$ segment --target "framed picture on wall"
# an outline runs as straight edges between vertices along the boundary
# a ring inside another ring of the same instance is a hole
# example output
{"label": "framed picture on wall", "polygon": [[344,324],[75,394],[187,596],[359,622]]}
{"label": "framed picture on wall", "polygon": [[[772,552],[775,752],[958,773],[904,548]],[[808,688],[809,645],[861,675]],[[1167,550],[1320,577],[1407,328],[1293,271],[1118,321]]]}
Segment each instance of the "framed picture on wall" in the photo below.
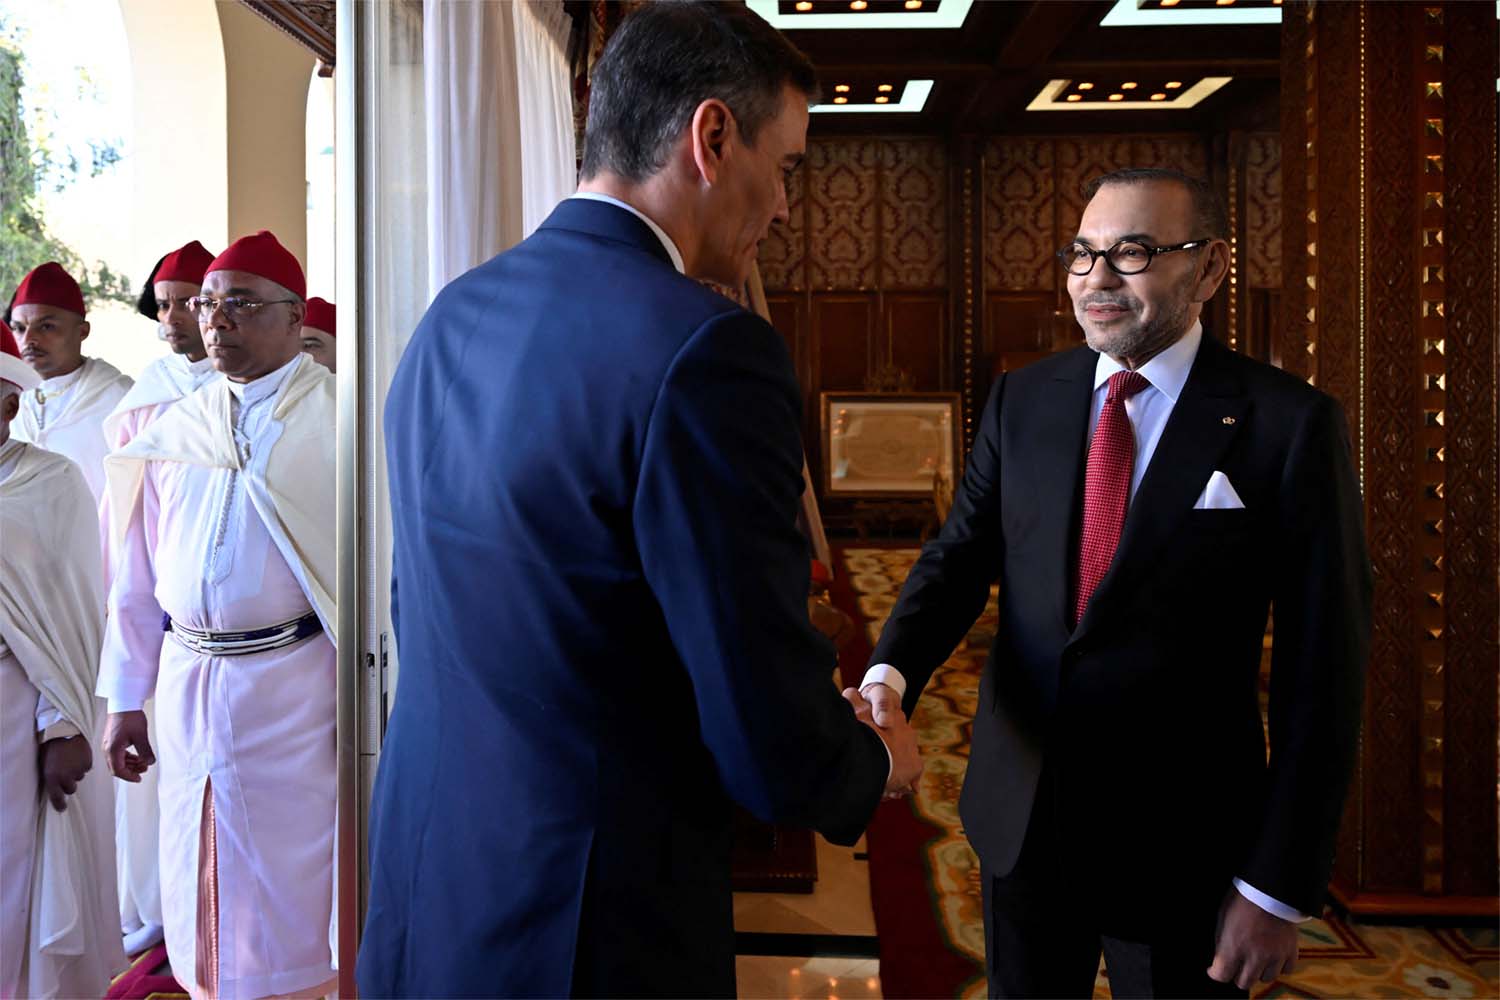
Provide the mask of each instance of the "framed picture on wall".
{"label": "framed picture on wall", "polygon": [[823,391],[820,395],[821,429],[825,496],[907,498],[932,497],[938,476],[952,484],[960,452],[958,423],[960,400],[959,393],[867,393]]}

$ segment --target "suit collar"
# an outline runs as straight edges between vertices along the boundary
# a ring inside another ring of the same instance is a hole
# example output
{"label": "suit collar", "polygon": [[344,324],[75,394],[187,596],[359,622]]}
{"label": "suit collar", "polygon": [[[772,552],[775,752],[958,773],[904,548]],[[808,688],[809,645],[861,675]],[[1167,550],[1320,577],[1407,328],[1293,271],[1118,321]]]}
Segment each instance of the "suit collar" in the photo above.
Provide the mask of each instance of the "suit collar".
{"label": "suit collar", "polygon": [[673,260],[666,247],[642,218],[627,209],[611,203],[591,198],[570,198],[561,201],[538,229],[573,231],[639,249],[657,258],[670,267],[674,267]]}
{"label": "suit collar", "polygon": [[666,249],[675,269],[680,273],[685,274],[685,265],[679,248],[666,231],[643,211],[624,201],[599,192],[578,192],[569,197],[575,199],[590,200],[612,205],[630,213],[646,224]]}

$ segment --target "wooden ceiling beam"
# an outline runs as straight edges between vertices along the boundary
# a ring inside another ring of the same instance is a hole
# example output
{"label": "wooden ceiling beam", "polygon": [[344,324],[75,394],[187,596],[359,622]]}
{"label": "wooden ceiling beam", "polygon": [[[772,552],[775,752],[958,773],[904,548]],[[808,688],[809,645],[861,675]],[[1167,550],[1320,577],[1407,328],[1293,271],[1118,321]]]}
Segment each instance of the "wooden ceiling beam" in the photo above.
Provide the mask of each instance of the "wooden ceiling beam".
{"label": "wooden ceiling beam", "polygon": [[1084,26],[1097,23],[1097,4],[1058,3],[1047,0],[1032,0],[1024,14],[999,46],[992,63],[995,76],[987,86],[976,87],[960,109],[952,124],[957,131],[979,131],[995,109],[1009,107],[1030,88],[1037,67],[1046,64],[1065,41]]}

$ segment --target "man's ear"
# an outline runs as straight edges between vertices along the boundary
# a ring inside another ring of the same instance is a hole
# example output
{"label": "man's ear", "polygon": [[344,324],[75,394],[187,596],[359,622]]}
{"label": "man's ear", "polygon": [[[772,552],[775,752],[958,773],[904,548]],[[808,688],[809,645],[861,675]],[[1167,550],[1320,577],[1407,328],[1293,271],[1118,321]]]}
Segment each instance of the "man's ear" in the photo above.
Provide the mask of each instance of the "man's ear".
{"label": "man's ear", "polygon": [[80,341],[87,339],[91,329],[91,324],[87,321],[83,321],[80,325]]}
{"label": "man's ear", "polygon": [[298,301],[289,303],[289,329],[297,331],[299,336],[305,318],[306,308],[305,302],[301,301]]}
{"label": "man's ear", "polygon": [[695,165],[702,179],[709,184],[716,183],[730,135],[734,128],[734,116],[724,102],[713,97],[700,103],[694,113],[690,129],[692,151]]}
{"label": "man's ear", "polygon": [[20,405],[20,397],[19,393],[10,392],[0,399],[0,420],[7,424],[13,422],[17,417]]}
{"label": "man's ear", "polygon": [[1222,240],[1215,240],[1208,248],[1203,258],[1206,262],[1202,274],[1195,287],[1191,301],[1199,303],[1206,302],[1211,298],[1227,276],[1230,265],[1230,257],[1228,245]]}

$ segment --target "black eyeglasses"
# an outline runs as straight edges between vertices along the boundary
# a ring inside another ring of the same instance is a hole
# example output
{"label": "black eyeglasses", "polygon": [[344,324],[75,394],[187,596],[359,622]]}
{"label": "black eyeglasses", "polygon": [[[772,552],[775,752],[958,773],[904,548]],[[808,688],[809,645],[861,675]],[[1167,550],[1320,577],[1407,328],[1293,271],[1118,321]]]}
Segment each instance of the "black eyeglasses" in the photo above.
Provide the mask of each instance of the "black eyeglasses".
{"label": "black eyeglasses", "polygon": [[250,316],[267,305],[294,303],[301,300],[291,299],[264,301],[235,296],[226,297],[221,299],[200,295],[187,299],[188,306],[198,314],[199,318],[205,320],[211,318],[215,312],[222,309],[227,319],[234,320],[240,316]]}
{"label": "black eyeglasses", "polygon": [[1145,272],[1156,255],[1198,248],[1213,242],[1211,238],[1200,238],[1178,244],[1167,246],[1152,246],[1136,240],[1122,240],[1103,251],[1095,250],[1079,242],[1075,242],[1057,251],[1057,256],[1068,273],[1081,276],[1090,274],[1098,258],[1104,258],[1111,270],[1120,275],[1130,275]]}

